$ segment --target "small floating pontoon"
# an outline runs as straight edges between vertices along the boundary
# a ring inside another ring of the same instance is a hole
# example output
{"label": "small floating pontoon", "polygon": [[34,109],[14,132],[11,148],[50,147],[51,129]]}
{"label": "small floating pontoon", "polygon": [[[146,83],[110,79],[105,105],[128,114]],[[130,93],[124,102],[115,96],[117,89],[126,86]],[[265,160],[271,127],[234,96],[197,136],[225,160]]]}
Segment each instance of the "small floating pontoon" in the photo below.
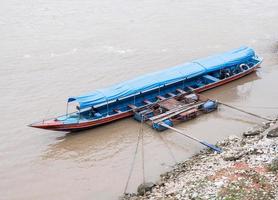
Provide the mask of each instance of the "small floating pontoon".
{"label": "small floating pontoon", "polygon": [[184,92],[183,94],[176,97],[171,98],[167,99],[163,99],[156,103],[152,104],[152,106],[146,107],[136,110],[134,115],[134,119],[140,122],[144,122],[148,124],[153,128],[158,131],[162,131],[167,128],[161,124],[165,124],[169,126],[173,126],[178,123],[187,121],[196,117],[202,114],[211,112],[217,109],[218,105],[217,101],[212,100],[208,99],[204,99],[204,97],[201,97],[197,94],[193,93],[189,94]]}
{"label": "small floating pontoon", "polygon": [[[237,49],[224,53],[197,60],[180,65],[123,82],[104,89],[99,89],[87,94],[68,98],[67,106],[74,102],[78,104],[76,112],[72,113],[67,113],[61,116],[30,124],[31,127],[60,131],[79,131],[108,123],[120,119],[136,115],[135,117],[140,117],[140,111],[147,112],[150,107],[154,108],[155,105],[164,110],[167,116],[165,119],[172,121],[175,117],[180,120],[186,120],[197,115],[201,112],[200,108],[206,104],[211,104],[212,102],[197,100],[190,105],[192,109],[187,110],[188,103],[184,102],[189,99],[188,95],[201,92],[222,85],[240,78],[249,74],[256,70],[263,60],[255,54],[254,50],[248,47],[242,47]],[[155,112],[154,115],[148,119],[153,122],[153,126],[159,125],[156,120]],[[183,108],[169,108],[169,106],[180,106]],[[171,111],[177,111],[171,114],[167,113],[167,109]]]}

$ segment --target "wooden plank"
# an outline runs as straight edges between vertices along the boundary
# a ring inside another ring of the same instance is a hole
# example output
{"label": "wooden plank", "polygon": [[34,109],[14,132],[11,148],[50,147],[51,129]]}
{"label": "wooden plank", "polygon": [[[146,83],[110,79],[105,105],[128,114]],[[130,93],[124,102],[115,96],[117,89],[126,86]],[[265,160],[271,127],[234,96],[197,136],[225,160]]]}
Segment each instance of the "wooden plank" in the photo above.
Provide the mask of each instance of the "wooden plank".
{"label": "wooden plank", "polygon": [[168,93],[167,94],[171,97],[175,97],[176,95],[170,92]]}
{"label": "wooden plank", "polygon": [[178,89],[175,90],[182,94],[187,93],[183,90],[178,88]]}
{"label": "wooden plank", "polygon": [[173,109],[161,114],[150,118],[151,121],[155,121],[156,120],[164,117],[167,116],[166,119],[170,117],[169,116],[171,117],[173,114],[173,116],[177,115],[176,113],[178,112],[179,113],[183,112],[189,109],[191,109],[197,107],[202,104],[204,103],[202,101],[201,103],[197,103],[185,104],[184,106],[178,107],[174,109]]}
{"label": "wooden plank", "polygon": [[220,79],[217,78],[207,74],[208,75],[205,75],[202,77],[213,82],[216,82],[220,80]]}
{"label": "wooden plank", "polygon": [[181,113],[180,112],[180,116],[185,116],[189,115],[198,111],[198,109],[197,108],[193,108],[185,112]]}
{"label": "wooden plank", "polygon": [[[181,113],[188,111],[192,109],[196,109],[199,106],[203,104],[203,102],[200,103],[192,105],[194,106],[184,108],[174,111],[173,112],[169,111],[165,113],[162,114],[158,116],[159,118],[153,120],[151,117],[150,120],[154,123],[159,123],[165,120],[175,116]],[[161,118],[162,115],[163,115],[163,117]],[[164,116],[163,114],[165,114]]]}
{"label": "wooden plank", "polygon": [[190,91],[194,91],[194,88],[190,87],[191,86],[186,86],[186,89],[187,87]]}
{"label": "wooden plank", "polygon": [[151,105],[149,104],[153,104],[154,103],[150,101],[146,99],[147,100],[142,101],[145,103]]}
{"label": "wooden plank", "polygon": [[122,111],[118,109],[114,109],[114,112],[118,113],[122,113]]}
{"label": "wooden plank", "polygon": [[133,105],[134,104],[129,104],[128,107],[132,109],[137,109],[137,106]]}
{"label": "wooden plank", "polygon": [[164,97],[159,95],[157,96],[156,96],[159,100],[163,100],[167,98]]}
{"label": "wooden plank", "polygon": [[164,101],[162,101],[158,103],[160,107],[161,106],[163,108],[165,108],[167,110],[171,110],[175,108],[180,107],[185,105],[184,103],[180,102],[173,98],[169,99]]}

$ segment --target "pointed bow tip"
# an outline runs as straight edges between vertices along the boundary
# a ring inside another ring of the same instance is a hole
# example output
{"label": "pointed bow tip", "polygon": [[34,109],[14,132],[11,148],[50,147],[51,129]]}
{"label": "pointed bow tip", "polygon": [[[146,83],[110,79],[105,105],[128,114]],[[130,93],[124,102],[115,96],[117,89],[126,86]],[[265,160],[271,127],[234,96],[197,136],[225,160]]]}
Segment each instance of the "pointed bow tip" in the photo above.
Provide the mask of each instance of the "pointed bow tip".
{"label": "pointed bow tip", "polygon": [[29,127],[36,128],[37,126],[33,123],[26,125]]}
{"label": "pointed bow tip", "polygon": [[43,124],[39,122],[35,122],[35,123],[28,124],[27,126],[29,127],[36,128],[40,128],[42,125]]}

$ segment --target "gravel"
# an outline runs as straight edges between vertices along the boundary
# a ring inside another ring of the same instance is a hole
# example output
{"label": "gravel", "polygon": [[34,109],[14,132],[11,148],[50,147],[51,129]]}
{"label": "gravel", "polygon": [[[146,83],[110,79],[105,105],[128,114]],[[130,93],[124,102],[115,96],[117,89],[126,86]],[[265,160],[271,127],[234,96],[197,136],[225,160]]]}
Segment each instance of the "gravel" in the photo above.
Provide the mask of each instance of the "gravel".
{"label": "gravel", "polygon": [[254,128],[243,133],[243,137],[232,136],[216,144],[224,150],[222,154],[217,154],[209,150],[204,150],[199,153],[188,160],[178,164],[170,171],[163,174],[158,182],[149,187],[147,192],[138,194],[126,194],[120,199],[125,200],[141,200],[145,199],[156,200],[171,199],[180,200],[193,199],[197,200],[206,199],[231,199],[235,200],[260,199],[266,200],[271,199],[278,199],[278,137],[273,136],[269,137],[269,131],[272,135],[277,133],[278,127],[278,118],[272,122],[263,124],[263,126]]}

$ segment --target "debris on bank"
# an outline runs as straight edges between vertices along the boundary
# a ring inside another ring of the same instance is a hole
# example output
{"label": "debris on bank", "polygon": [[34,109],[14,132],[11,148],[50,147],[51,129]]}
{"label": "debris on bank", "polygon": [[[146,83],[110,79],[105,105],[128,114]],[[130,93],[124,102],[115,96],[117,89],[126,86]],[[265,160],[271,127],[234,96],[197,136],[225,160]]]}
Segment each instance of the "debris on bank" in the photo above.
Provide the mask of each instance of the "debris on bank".
{"label": "debris on bank", "polygon": [[276,120],[266,123],[262,126],[246,131],[241,138],[236,136],[232,136],[216,144],[225,151],[219,155],[209,150],[204,150],[186,161],[175,166],[173,170],[161,175],[161,180],[154,184],[148,183],[144,189],[144,185],[140,185],[138,194],[126,194],[120,199],[125,200],[143,200],[148,199],[152,200],[175,199],[192,199],[196,200],[207,199],[247,200],[252,199],[259,199],[268,200],[278,199],[278,117]]}

